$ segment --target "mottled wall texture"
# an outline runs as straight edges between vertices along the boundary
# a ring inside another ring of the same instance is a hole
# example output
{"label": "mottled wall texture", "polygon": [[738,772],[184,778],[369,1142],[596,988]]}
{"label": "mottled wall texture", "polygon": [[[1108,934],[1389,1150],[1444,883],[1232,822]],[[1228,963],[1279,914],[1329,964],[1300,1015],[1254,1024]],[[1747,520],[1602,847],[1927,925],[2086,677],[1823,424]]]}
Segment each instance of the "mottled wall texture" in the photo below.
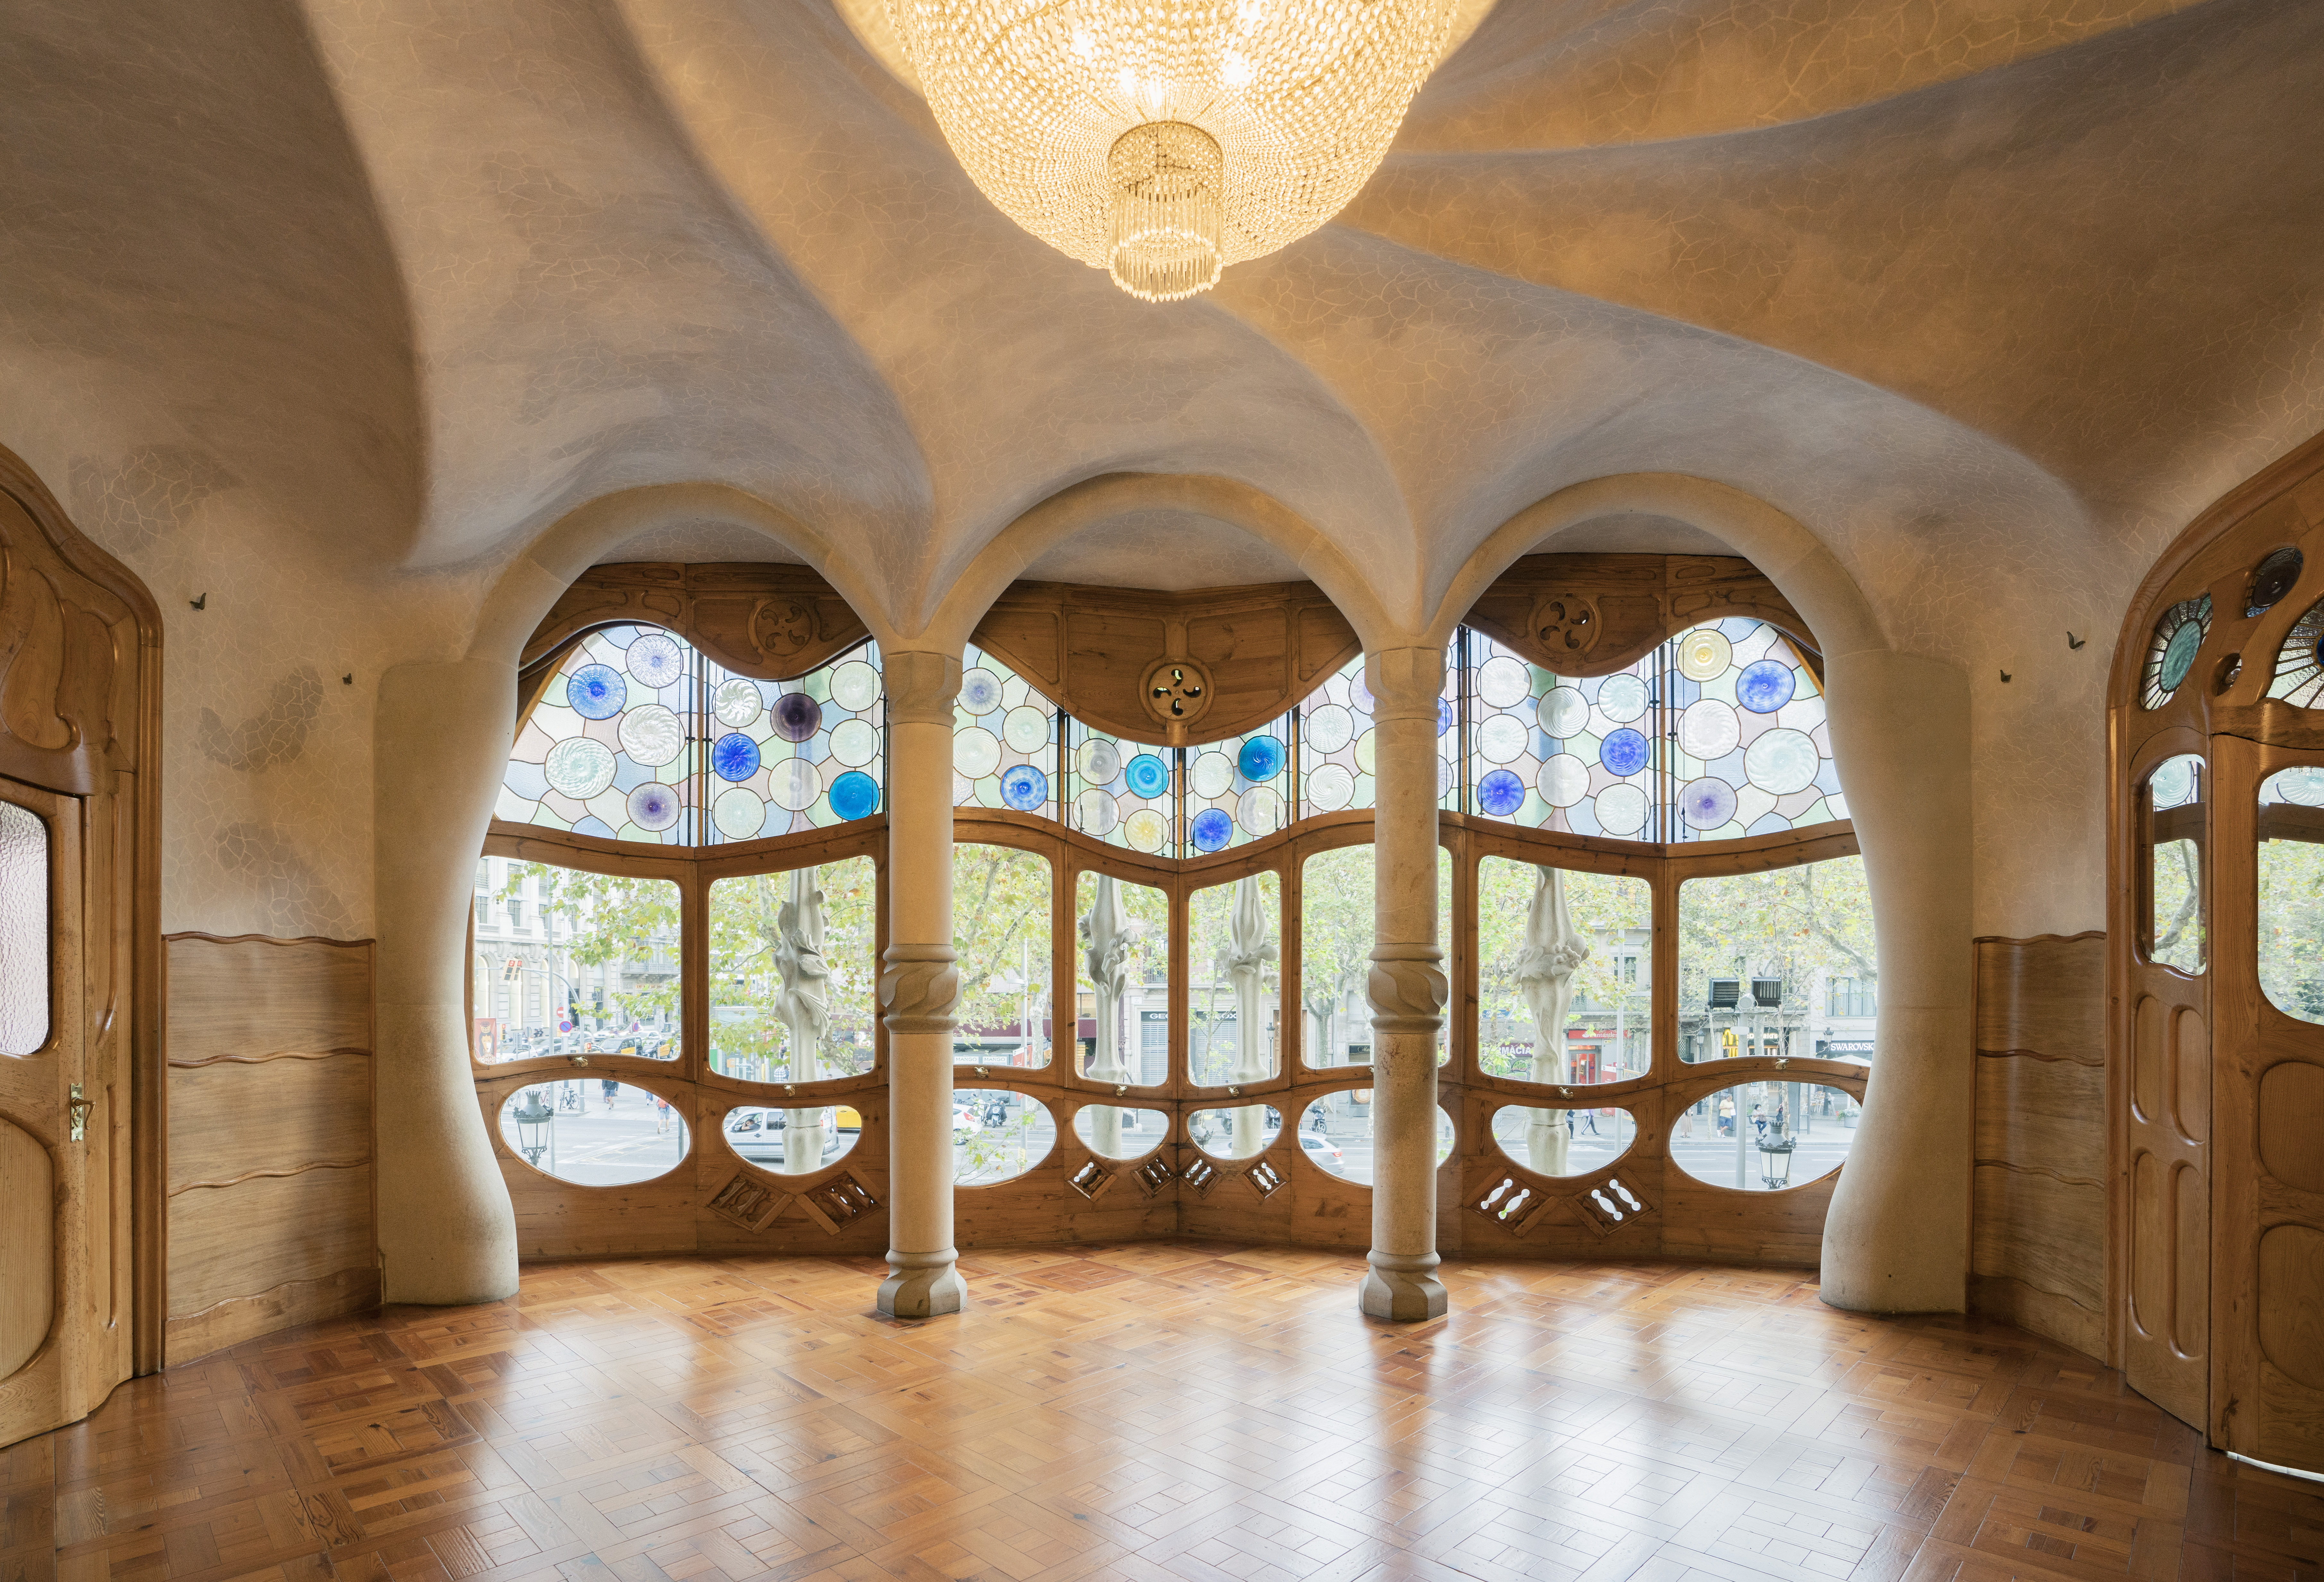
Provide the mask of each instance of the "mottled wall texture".
{"label": "mottled wall texture", "polygon": [[[817,566],[887,635],[920,632],[954,589],[1022,571],[1178,589],[1299,571],[1336,586],[1378,645],[1427,630],[1480,547],[1526,507],[1591,479],[1674,473],[1724,484],[1804,524],[1860,589],[1890,648],[1953,666],[1969,680],[1974,829],[1959,869],[1978,934],[2019,940],[2103,927],[2103,688],[2113,636],[2139,575],[2200,507],[2324,426],[2324,165],[2307,133],[2324,64],[2324,7],[2307,0],[1538,0],[1495,7],[1421,94],[1386,164],[1339,220],[1185,304],[1149,308],[1015,229],[970,184],[854,0],[519,0],[461,8],[426,0],[21,0],[0,23],[0,440],[30,460],[88,532],[143,576],[166,615],[165,928],[355,941],[375,932],[374,716],[384,672],[498,641],[485,593],[558,522],[595,512],[622,522],[591,554],[798,558]],[[1047,500],[1113,474],[1153,477],[1028,554],[1009,530]],[[1702,522],[1618,516],[1574,525],[1597,548],[1713,548]],[[1188,508],[1176,478],[1264,502],[1231,521]]]}

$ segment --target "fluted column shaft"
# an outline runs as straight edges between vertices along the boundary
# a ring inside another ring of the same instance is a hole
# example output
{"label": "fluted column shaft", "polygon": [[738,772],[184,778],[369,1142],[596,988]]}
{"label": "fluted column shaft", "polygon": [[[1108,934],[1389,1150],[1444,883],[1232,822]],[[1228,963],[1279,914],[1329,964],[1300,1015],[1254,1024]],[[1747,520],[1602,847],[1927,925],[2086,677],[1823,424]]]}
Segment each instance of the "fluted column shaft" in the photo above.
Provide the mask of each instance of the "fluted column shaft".
{"label": "fluted column shaft", "polygon": [[1442,648],[1387,649],[1367,655],[1366,679],[1375,701],[1375,941],[1367,993],[1372,1013],[1374,1158],[1372,1244],[1359,1303],[1368,1316],[1404,1322],[1435,1318],[1446,1311],[1447,1296],[1435,1274],[1436,1052],[1449,987],[1437,939],[1437,707],[1444,676]]}
{"label": "fluted column shaft", "polygon": [[959,1311],[966,1297],[954,1244],[953,1012],[958,991],[952,919],[953,837],[951,796],[954,705],[963,676],[959,656],[905,649],[882,656],[889,713],[890,943],[885,952],[878,995],[889,1039],[890,1158],[889,1204],[890,1274],[879,1288],[878,1308],[890,1317],[924,1318]]}

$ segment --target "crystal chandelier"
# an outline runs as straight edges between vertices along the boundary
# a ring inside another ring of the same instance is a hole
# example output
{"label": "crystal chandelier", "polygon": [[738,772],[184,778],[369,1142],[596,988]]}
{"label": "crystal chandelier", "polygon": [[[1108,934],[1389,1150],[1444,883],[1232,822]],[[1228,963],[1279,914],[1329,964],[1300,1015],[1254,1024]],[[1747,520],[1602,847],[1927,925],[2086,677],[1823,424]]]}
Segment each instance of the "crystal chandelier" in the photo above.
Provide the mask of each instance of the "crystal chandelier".
{"label": "crystal chandelier", "polygon": [[1380,162],[1412,99],[1443,52],[1464,0],[886,0],[889,21],[944,134],[973,180],[995,205],[1034,235],[1110,274],[1121,290],[1148,301],[1179,300],[1213,286],[1225,265],[1267,255],[1323,225],[1351,199]]}

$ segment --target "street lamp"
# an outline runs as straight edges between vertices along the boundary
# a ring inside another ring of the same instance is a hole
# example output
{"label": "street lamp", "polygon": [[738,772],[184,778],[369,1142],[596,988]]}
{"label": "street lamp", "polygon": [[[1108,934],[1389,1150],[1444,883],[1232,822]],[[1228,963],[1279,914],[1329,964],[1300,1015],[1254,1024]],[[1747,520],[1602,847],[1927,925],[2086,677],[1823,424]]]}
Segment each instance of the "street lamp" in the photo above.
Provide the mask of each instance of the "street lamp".
{"label": "street lamp", "polygon": [[518,1128],[519,1149],[529,1164],[538,1165],[542,1154],[549,1151],[552,1141],[555,1112],[543,1099],[540,1088],[525,1089],[525,1101],[512,1116]]}
{"label": "street lamp", "polygon": [[1792,1156],[1795,1145],[1792,1138],[1783,1137],[1778,1140],[1769,1141],[1763,1138],[1758,1145],[1762,1162],[1761,1168],[1762,1178],[1768,1191],[1780,1190],[1787,1186]]}

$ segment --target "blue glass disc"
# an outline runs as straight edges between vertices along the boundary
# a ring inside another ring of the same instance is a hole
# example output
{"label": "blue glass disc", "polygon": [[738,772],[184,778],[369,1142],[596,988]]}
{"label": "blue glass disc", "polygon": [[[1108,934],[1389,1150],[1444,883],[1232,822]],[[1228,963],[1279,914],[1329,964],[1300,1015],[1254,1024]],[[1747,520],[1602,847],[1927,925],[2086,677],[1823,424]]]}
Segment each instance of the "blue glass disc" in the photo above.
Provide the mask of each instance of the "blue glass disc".
{"label": "blue glass disc", "polygon": [[1737,680],[1737,698],[1741,706],[1755,713],[1766,713],[1776,712],[1792,700],[1797,684],[1791,667],[1776,660],[1763,659],[1748,666]]}
{"label": "blue glass disc", "polygon": [[1159,758],[1150,753],[1141,753],[1132,758],[1128,765],[1126,774],[1129,787],[1134,795],[1143,798],[1161,796],[1168,787],[1168,775],[1167,768]]}
{"label": "blue glass disc", "polygon": [[1683,814],[1689,824],[1698,829],[1711,829],[1726,823],[1734,817],[1737,810],[1737,796],[1734,788],[1723,780],[1710,776],[1691,782],[1682,790],[1680,798]]}
{"label": "blue glass disc", "polygon": [[650,831],[660,831],[670,827],[678,822],[681,806],[675,787],[658,782],[646,782],[631,792],[627,800],[627,808],[631,820],[640,827]]}
{"label": "blue glass disc", "polygon": [[2191,667],[2203,640],[2204,630],[2200,623],[2191,620],[2182,623],[2172,635],[2161,663],[2159,679],[2161,686],[2167,692],[2175,691]]}
{"label": "blue glass disc", "polygon": [[1454,711],[1450,701],[1440,697],[1438,704],[1437,732],[1440,737],[1447,733],[1454,724]]}
{"label": "blue glass disc", "polygon": [[1232,834],[1232,821],[1224,811],[1212,807],[1196,815],[1192,823],[1191,832],[1193,842],[1197,850],[1206,852],[1218,851],[1226,846]]}
{"label": "blue glass disc", "polygon": [[1034,765],[1021,764],[1010,767],[1001,775],[1000,790],[1003,805],[1014,810],[1023,812],[1037,812],[1048,801],[1048,784],[1045,773]]}
{"label": "blue glass disc", "polygon": [[1485,813],[1494,817],[1507,817],[1515,813],[1523,804],[1527,790],[1521,777],[1508,769],[1495,769],[1486,774],[1478,784],[1479,805]]}
{"label": "blue glass disc", "polygon": [[1600,761],[1608,771],[1618,777],[1627,777],[1638,772],[1646,767],[1649,757],[1649,746],[1646,737],[1634,729],[1625,727],[1609,732],[1601,742],[1600,753]]}
{"label": "blue glass disc", "polygon": [[842,820],[852,820],[868,816],[878,809],[880,794],[878,784],[868,775],[859,770],[851,770],[838,777],[828,788],[828,798],[833,810]]}
{"label": "blue glass disc", "polygon": [[1263,783],[1281,772],[1287,757],[1283,743],[1269,734],[1251,737],[1244,742],[1238,756],[1238,767],[1243,777],[1253,784]]}
{"label": "blue glass disc", "polygon": [[749,779],[761,767],[761,757],[759,746],[752,738],[741,732],[731,732],[719,738],[713,747],[711,757],[712,768],[722,777],[733,783]]}
{"label": "blue glass disc", "polygon": [[567,685],[567,704],[584,718],[594,720],[608,719],[620,713],[626,703],[626,683],[619,672],[602,663],[584,666],[568,677]]}

